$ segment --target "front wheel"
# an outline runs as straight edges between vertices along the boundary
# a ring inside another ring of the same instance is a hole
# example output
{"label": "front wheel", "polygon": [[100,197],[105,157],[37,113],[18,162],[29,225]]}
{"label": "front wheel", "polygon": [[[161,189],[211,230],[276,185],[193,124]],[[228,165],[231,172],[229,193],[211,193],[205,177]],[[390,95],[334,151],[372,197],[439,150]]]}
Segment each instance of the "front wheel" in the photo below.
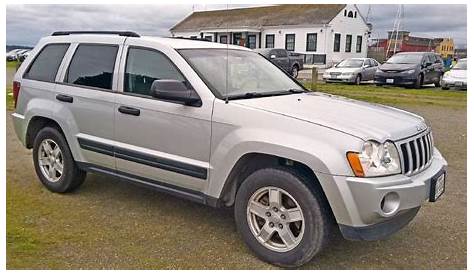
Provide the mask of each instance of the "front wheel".
{"label": "front wheel", "polygon": [[35,169],[37,175],[44,186],[51,191],[60,193],[69,192],[75,189],[82,184],[86,177],[86,173],[78,168],[73,158],[68,145],[63,135],[55,127],[45,127],[39,131],[35,138],[33,148],[33,157]]}
{"label": "front wheel", "polygon": [[422,74],[419,74],[416,79],[415,84],[414,82],[413,88],[418,89],[422,87],[423,83],[423,78]]}
{"label": "front wheel", "polygon": [[354,81],[355,86],[356,85],[360,85],[361,81],[361,75],[359,75],[361,74],[357,75]]}
{"label": "front wheel", "polygon": [[238,191],[235,203],[235,220],[237,228],[241,236],[250,249],[254,251],[259,258],[273,264],[285,267],[294,267],[302,265],[312,259],[326,244],[330,237],[330,220],[327,203],[320,192],[315,190],[314,186],[316,182],[290,169],[280,168],[266,168],[254,172],[243,182]]}

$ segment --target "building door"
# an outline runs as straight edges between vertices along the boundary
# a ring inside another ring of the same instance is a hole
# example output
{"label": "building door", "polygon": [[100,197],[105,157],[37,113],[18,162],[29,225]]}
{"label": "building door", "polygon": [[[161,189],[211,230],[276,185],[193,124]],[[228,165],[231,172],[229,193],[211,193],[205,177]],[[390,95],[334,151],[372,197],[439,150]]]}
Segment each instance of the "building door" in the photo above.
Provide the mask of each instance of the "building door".
{"label": "building door", "polygon": [[243,46],[243,43],[241,43],[242,37],[242,33],[233,33],[233,44],[235,45],[239,45]]}

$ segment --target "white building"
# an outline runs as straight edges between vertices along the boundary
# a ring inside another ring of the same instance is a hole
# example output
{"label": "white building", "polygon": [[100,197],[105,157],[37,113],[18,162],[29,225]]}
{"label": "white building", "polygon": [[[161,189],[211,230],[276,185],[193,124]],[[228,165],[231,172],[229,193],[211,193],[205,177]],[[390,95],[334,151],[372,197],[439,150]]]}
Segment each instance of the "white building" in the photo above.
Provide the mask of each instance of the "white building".
{"label": "white building", "polygon": [[173,37],[197,38],[206,39],[210,41],[235,44],[252,48],[284,48],[290,51],[305,54],[305,65],[320,65],[329,66],[343,59],[351,57],[367,57],[367,43],[370,32],[370,26],[361,15],[356,5],[350,4],[288,4],[284,5],[194,12],[172,27],[170,31]]}

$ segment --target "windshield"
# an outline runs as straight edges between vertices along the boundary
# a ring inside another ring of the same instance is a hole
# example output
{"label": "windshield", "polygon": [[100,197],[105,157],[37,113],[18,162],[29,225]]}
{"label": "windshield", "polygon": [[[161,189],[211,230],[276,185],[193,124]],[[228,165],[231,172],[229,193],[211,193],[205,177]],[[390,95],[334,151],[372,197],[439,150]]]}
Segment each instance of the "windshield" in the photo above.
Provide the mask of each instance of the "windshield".
{"label": "windshield", "polygon": [[417,64],[421,63],[423,56],[422,54],[399,54],[392,56],[386,63],[405,64]]}
{"label": "windshield", "polygon": [[273,94],[293,93],[298,90],[301,91],[302,87],[297,84],[287,75],[265,58],[255,52],[239,50],[215,49],[183,49],[178,51],[198,73],[217,97],[223,99],[227,96],[230,99],[242,97],[250,97],[265,96]]}
{"label": "windshield", "polygon": [[347,59],[340,62],[340,63],[336,65],[336,67],[341,68],[357,68],[362,67],[364,61],[360,59]]}
{"label": "windshield", "polygon": [[467,61],[460,61],[451,69],[454,70],[467,70]]}

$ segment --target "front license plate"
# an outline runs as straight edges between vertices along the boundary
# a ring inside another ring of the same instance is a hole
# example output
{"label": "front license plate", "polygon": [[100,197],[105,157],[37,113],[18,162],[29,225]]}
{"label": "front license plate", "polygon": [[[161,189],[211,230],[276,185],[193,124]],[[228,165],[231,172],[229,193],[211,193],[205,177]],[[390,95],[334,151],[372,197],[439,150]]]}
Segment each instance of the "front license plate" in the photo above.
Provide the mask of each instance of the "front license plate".
{"label": "front license plate", "polygon": [[431,181],[430,192],[430,196],[429,201],[431,202],[435,202],[445,191],[445,172],[444,172],[438,176],[433,178]]}
{"label": "front license plate", "polygon": [[458,87],[462,87],[463,85],[463,83],[458,81],[456,83],[455,81],[455,86]]}
{"label": "front license plate", "polygon": [[393,84],[394,83],[394,79],[386,79],[386,83]]}

